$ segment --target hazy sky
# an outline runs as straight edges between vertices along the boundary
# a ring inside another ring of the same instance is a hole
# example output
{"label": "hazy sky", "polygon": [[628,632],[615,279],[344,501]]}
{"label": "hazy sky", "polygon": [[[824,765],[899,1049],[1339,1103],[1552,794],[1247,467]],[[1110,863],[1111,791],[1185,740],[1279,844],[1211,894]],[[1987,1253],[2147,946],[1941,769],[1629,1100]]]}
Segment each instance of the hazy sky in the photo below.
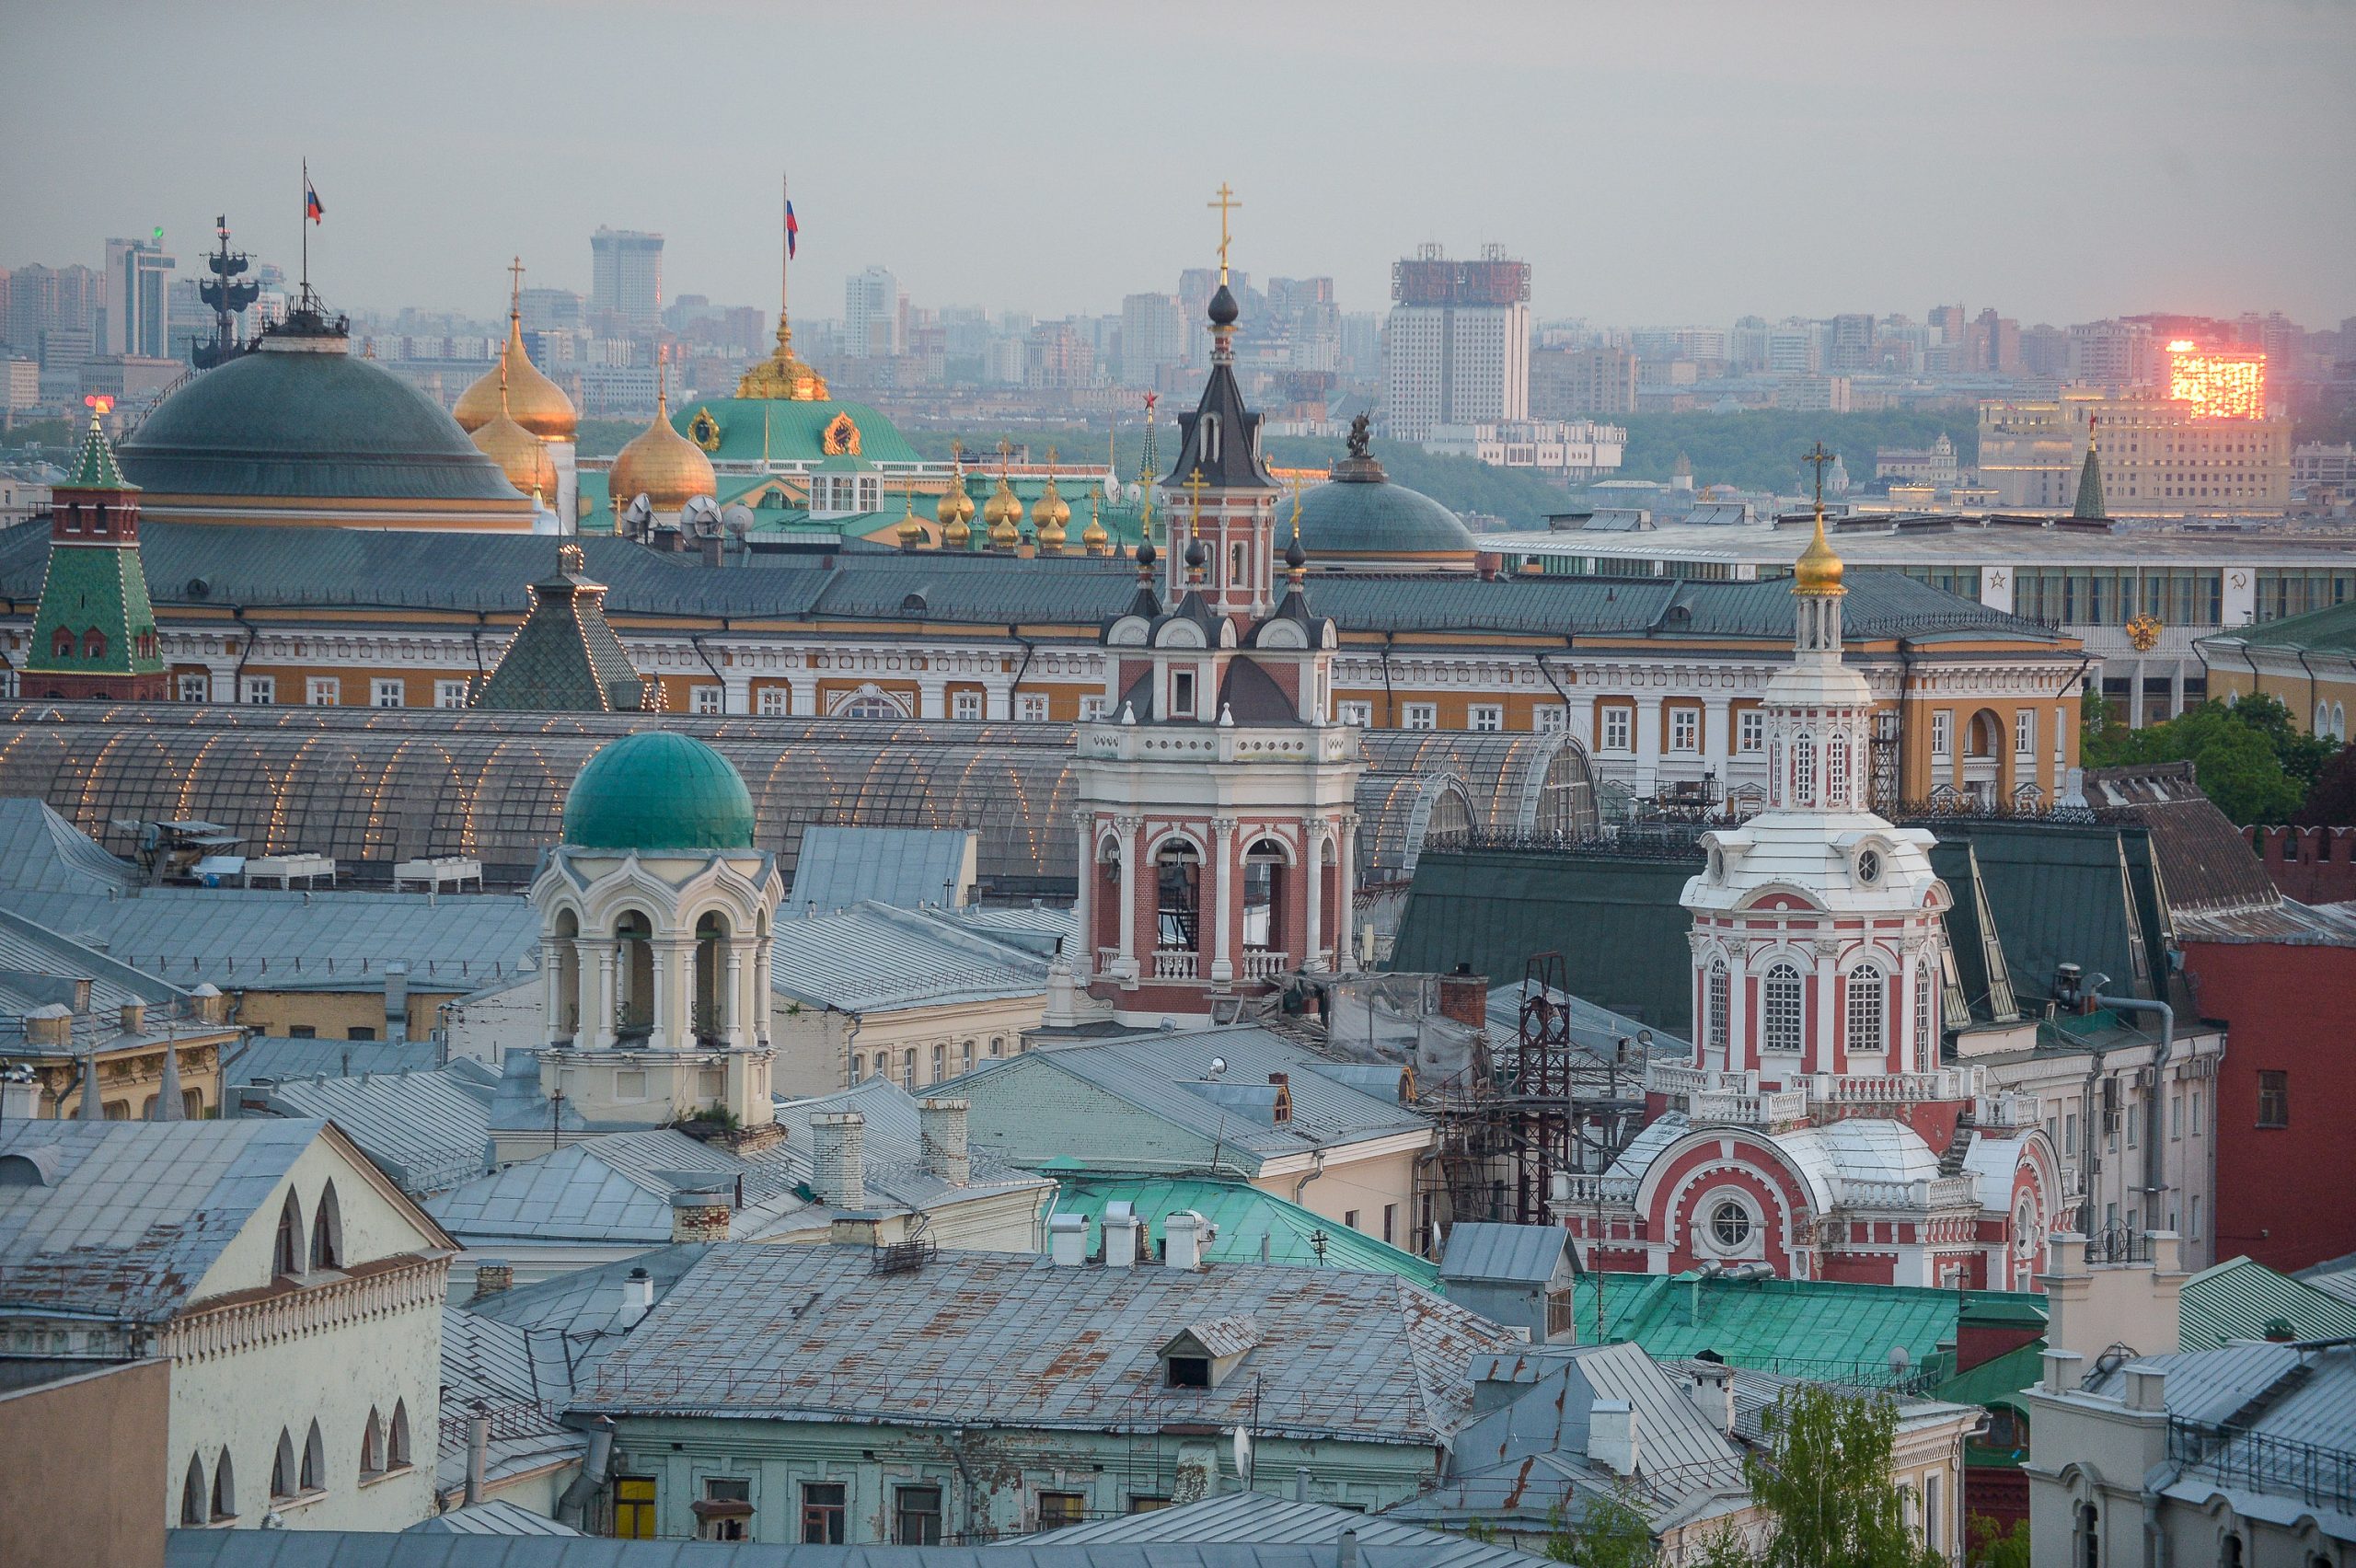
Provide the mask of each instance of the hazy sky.
{"label": "hazy sky", "polygon": [[164,228],[186,271],[224,210],[243,247],[293,268],[305,154],[328,213],[314,238],[313,280],[336,305],[497,310],[513,251],[537,282],[588,288],[588,233],[601,223],[664,233],[666,291],[774,306],[778,171],[790,168],[802,235],[796,315],[839,315],[845,274],[881,261],[921,305],[1100,312],[1214,258],[1218,221],[1204,204],[1223,179],[1240,192],[1234,263],[1257,277],[1332,273],[1345,310],[1382,307],[1391,260],[1429,239],[1464,255],[1495,239],[1533,264],[1536,311],[1623,325],[1989,305],[2029,323],[2148,311],[2284,310],[2314,328],[2356,313],[2356,6],[2346,0],[1966,0],[1879,4],[1572,3],[893,4],[866,0],[488,0],[303,6],[0,0],[0,264],[100,260],[104,237]]}

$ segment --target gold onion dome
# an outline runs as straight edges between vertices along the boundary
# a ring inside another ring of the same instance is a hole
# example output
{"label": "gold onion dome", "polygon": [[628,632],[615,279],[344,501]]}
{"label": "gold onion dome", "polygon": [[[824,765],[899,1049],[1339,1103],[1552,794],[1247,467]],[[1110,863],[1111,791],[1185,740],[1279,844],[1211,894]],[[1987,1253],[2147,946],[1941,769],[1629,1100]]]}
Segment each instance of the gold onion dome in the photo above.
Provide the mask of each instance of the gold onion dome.
{"label": "gold onion dome", "polygon": [[523,427],[504,409],[472,433],[475,445],[497,465],[512,485],[521,493],[552,495],[559,490],[556,466],[544,443]]}
{"label": "gold onion dome", "polygon": [[904,548],[914,548],[925,543],[926,536],[922,524],[914,512],[912,490],[906,493],[906,507],[903,518],[897,526],[896,536],[898,544]]}
{"label": "gold onion dome", "polygon": [[566,394],[533,364],[522,343],[519,315],[512,311],[509,339],[497,363],[461,395],[454,409],[454,416],[462,428],[473,433],[501,415],[501,376],[506,374],[506,414],[526,432],[544,441],[573,441],[577,437],[579,415]]}
{"label": "gold onion dome", "polygon": [[1069,504],[1061,498],[1052,473],[1054,457],[1050,455],[1050,475],[1044,492],[1032,510],[1037,541],[1042,548],[1059,549],[1066,544],[1071,510]]}
{"label": "gold onion dome", "polygon": [[629,506],[635,497],[643,493],[655,512],[676,512],[696,495],[716,496],[716,476],[705,452],[670,425],[666,392],[658,395],[658,413],[650,427],[625,445],[614,459],[608,477],[608,492],[617,510]]}
{"label": "gold onion dome", "polygon": [[1821,512],[1816,517],[1814,537],[1795,564],[1795,593],[1806,594],[1825,595],[1842,593],[1843,562],[1830,545],[1825,533]]}
{"label": "gold onion dome", "polygon": [[966,490],[963,471],[961,467],[955,471],[949,487],[943,490],[937,502],[935,510],[936,520],[945,530],[953,526],[964,530],[960,538],[970,533],[970,525],[975,513],[975,502]]}
{"label": "gold onion dome", "polygon": [[1091,497],[1091,515],[1081,535],[1082,547],[1088,554],[1101,556],[1110,554],[1110,536],[1102,525],[1095,498]]}
{"label": "gold onion dome", "polygon": [[988,530],[989,542],[995,548],[1013,548],[1020,540],[1018,525],[1023,514],[1023,504],[1012,491],[1006,474],[1000,473],[997,489],[983,506],[982,514]]}

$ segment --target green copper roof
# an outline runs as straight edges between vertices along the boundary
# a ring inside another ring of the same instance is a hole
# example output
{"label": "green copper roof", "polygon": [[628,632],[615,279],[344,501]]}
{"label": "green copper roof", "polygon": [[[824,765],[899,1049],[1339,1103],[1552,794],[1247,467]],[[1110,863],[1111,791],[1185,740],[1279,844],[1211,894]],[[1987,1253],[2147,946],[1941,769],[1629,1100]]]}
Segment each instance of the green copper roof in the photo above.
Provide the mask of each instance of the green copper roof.
{"label": "green copper roof", "polygon": [[2026,1412],[2022,1393],[2038,1384],[2043,1373],[2041,1339],[2013,1349],[1947,1379],[1934,1390],[1934,1397],[1949,1402],[1987,1407],[2004,1405]]}
{"label": "green copper roof", "polygon": [[2226,632],[2204,640],[2237,642],[2248,646],[2345,655],[2356,653],[2356,599],[2351,601]]}
{"label": "green copper roof", "polygon": [[102,428],[99,416],[94,411],[77,456],[66,475],[52,488],[113,490],[137,490],[123,475]]}
{"label": "green copper roof", "polygon": [[642,707],[649,686],[632,664],[603,613],[604,585],[586,577],[578,545],[560,546],[557,571],[533,584],[534,605],[474,702],[477,708],[505,710],[591,711],[633,710]]}
{"label": "green copper roof", "polygon": [[2100,519],[2108,516],[2104,501],[2097,451],[2091,441],[2083,466],[2072,516],[2081,519]]}
{"label": "green copper roof", "polygon": [[[27,674],[155,674],[165,668],[151,641],[156,628],[138,548],[121,546],[52,544],[24,670]],[[65,633],[67,652],[59,652],[60,632]]]}
{"label": "green copper roof", "polygon": [[[1080,1215],[1091,1224],[1091,1250],[1102,1243],[1097,1230],[1107,1202],[1128,1201],[1158,1245],[1167,1215],[1193,1210],[1210,1221],[1218,1233],[1206,1250],[1206,1261],[1216,1263],[1259,1263],[1265,1240],[1267,1261],[1276,1264],[1391,1274],[1431,1291],[1440,1290],[1438,1268],[1426,1260],[1240,1182],[1102,1178],[1073,1179],[1066,1174],[1053,1212]],[[1059,1159],[1040,1167],[1050,1175],[1080,1167]],[[1316,1237],[1323,1236],[1322,1258]]]}
{"label": "green copper roof", "polygon": [[675,849],[710,850],[751,848],[755,816],[747,787],[733,767],[709,744],[677,732],[657,730],[641,732],[609,743],[593,755],[578,775],[567,797],[563,815],[563,843],[579,847],[648,850]]}
{"label": "green copper roof", "polygon": [[2243,1257],[2236,1257],[2200,1272],[2185,1282],[2179,1299],[2179,1342],[2182,1352],[2214,1350],[2232,1339],[2265,1339],[2270,1324],[2288,1323],[2294,1339],[2356,1339],[2356,1304],[2334,1297]]}
{"label": "green copper roof", "polygon": [[759,462],[818,464],[826,457],[824,435],[827,426],[840,414],[848,413],[860,433],[860,456],[875,463],[915,463],[923,459],[883,413],[864,404],[837,401],[803,401],[721,398],[679,404],[673,411],[672,424],[691,440],[699,416],[707,414],[719,433],[718,446],[705,445],[715,463]]}
{"label": "green copper roof", "polygon": [[[1300,538],[1313,563],[1320,555],[1372,554],[1397,555],[1450,554],[1470,555],[1477,548],[1472,536],[1454,512],[1426,495],[1387,481],[1334,480],[1305,491],[1300,503]],[[1276,515],[1279,545],[1290,540],[1290,506],[1280,502]]]}

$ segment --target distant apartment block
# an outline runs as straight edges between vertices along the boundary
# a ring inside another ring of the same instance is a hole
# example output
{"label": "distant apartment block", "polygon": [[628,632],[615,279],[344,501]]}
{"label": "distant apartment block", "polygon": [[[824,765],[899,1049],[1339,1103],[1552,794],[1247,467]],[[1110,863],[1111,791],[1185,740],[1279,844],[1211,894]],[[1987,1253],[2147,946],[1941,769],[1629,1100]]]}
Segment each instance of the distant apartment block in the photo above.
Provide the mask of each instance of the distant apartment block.
{"label": "distant apartment block", "polygon": [[659,234],[601,227],[592,235],[593,266],[591,306],[592,315],[611,316],[630,329],[652,328],[659,322],[663,298],[662,256],[664,237]]}
{"label": "distant apartment block", "polygon": [[1501,246],[1485,245],[1478,260],[1450,261],[1438,244],[1421,247],[1415,258],[1393,263],[1393,306],[1385,330],[1387,432],[1395,439],[1423,441],[1437,425],[1523,421],[1530,417],[1530,329],[1529,265],[1507,258]]}
{"label": "distant apartment block", "polygon": [[1615,475],[1623,461],[1627,434],[1623,427],[1579,421],[1524,421],[1435,425],[1423,443],[1424,450],[1438,455],[1472,456],[1491,467],[1531,469],[1551,478],[1582,480]]}
{"label": "distant apartment block", "polygon": [[1550,421],[1633,413],[1636,408],[1637,357],[1627,350],[1607,346],[1579,349],[1551,349],[1535,352],[1530,358],[1530,412],[1534,420]]}
{"label": "distant apartment block", "polygon": [[2146,394],[2116,396],[2092,387],[2067,389],[2055,398],[1986,400],[1980,407],[1979,478],[1994,492],[1999,508],[2061,510],[2073,506],[2094,420],[2106,510],[2113,515],[2281,512],[2290,502],[2292,485],[2291,422],[2287,418],[2224,419],[2198,417],[2189,401]]}

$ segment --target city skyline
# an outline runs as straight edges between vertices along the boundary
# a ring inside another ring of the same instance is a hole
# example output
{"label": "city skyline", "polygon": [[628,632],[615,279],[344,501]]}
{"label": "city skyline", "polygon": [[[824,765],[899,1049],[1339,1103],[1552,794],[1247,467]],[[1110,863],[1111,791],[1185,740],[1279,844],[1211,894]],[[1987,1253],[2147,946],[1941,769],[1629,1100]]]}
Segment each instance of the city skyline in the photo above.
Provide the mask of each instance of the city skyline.
{"label": "city skyline", "polygon": [[[2301,154],[2356,138],[2356,107],[2321,86],[2356,59],[2356,17],[2301,6],[2084,8],[2066,17],[1979,7],[1971,37],[1935,18],[1889,25],[1826,54],[1771,19],[1728,11],[1688,28],[1586,8],[1496,10],[1487,28],[1412,39],[1394,12],[1354,23],[1318,7],[1273,18],[1214,12],[1241,34],[1233,66],[1197,83],[1151,25],[1043,7],[1080,53],[1174,71],[1171,111],[1139,117],[1130,72],[1083,72],[1059,79],[1051,116],[874,117],[860,74],[808,73],[787,135],[772,103],[737,92],[651,91],[651,112],[609,117],[578,89],[627,56],[654,82],[694,83],[716,57],[834,56],[873,44],[872,21],[792,20],[719,3],[650,32],[636,15],[603,6],[444,12],[452,42],[435,94],[419,94],[418,16],[404,15],[398,51],[353,18],[310,29],[306,46],[387,63],[322,86],[317,72],[239,73],[237,114],[278,128],[273,150],[225,162],[167,126],[230,101],[202,80],[122,106],[105,134],[160,151],[88,180],[70,158],[14,164],[5,265],[64,262],[163,223],[167,246],[190,253],[220,211],[258,255],[296,248],[304,152],[329,212],[313,236],[315,282],[336,302],[491,315],[519,250],[535,283],[589,291],[588,234],[601,225],[664,233],[665,291],[774,306],[777,167],[788,166],[803,225],[795,314],[837,315],[846,279],[880,262],[919,301],[1050,315],[1107,312],[1214,249],[1202,202],[1223,178],[1242,192],[1237,261],[1256,276],[1333,275],[1345,311],[1386,307],[1390,263],[1432,239],[1464,256],[1493,240],[1532,264],[1532,314],[1628,324],[1990,304],[2022,321],[2278,309],[2316,327],[2356,314],[2356,297],[2328,261],[2356,242],[2356,205],[2312,199],[2324,167]],[[73,117],[65,60],[95,49],[133,72],[165,72],[196,47],[193,21],[165,11],[89,17],[40,6],[17,27],[29,86],[0,110],[18,143],[38,143]],[[1000,32],[914,10],[972,82],[1037,80],[1036,28]],[[1423,115],[1357,122],[1347,100],[1460,99],[1454,136],[1429,138]],[[2130,132],[2100,105],[2168,98],[2165,126]],[[2212,198],[2226,188],[2263,216],[2262,234]],[[2120,201],[2141,178],[2151,202]]]}

